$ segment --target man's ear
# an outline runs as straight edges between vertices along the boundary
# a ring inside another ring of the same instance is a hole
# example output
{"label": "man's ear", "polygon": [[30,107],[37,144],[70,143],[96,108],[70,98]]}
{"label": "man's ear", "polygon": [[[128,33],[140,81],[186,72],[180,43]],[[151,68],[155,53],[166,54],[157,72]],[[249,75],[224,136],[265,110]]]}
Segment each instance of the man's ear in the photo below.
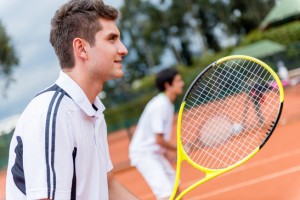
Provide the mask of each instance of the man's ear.
{"label": "man's ear", "polygon": [[80,38],[76,38],[73,40],[73,44],[74,56],[77,57],[78,57],[85,60],[88,58],[86,49],[86,45],[89,44],[84,40]]}
{"label": "man's ear", "polygon": [[167,82],[164,83],[165,90],[167,90],[171,85]]}

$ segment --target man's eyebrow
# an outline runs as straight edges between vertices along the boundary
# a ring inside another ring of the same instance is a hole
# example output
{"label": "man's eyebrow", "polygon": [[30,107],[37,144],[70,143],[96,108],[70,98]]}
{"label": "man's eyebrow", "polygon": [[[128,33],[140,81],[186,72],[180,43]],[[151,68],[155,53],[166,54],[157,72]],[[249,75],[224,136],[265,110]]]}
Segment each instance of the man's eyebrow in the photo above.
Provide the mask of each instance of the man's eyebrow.
{"label": "man's eyebrow", "polygon": [[108,37],[112,38],[113,37],[119,37],[120,35],[116,33],[110,33],[109,32]]}

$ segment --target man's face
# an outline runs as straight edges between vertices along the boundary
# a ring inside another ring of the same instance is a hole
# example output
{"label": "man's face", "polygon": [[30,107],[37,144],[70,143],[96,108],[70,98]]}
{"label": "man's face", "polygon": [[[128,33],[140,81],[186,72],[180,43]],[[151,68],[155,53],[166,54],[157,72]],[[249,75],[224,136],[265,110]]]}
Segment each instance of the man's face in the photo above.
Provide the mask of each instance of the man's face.
{"label": "man's face", "polygon": [[169,90],[171,90],[174,94],[178,95],[182,94],[184,85],[184,83],[180,74],[177,74],[174,78],[172,83],[169,88]]}
{"label": "man's face", "polygon": [[108,80],[123,77],[122,62],[122,57],[128,54],[127,49],[120,40],[120,33],[114,21],[112,20],[100,19],[99,22],[103,28],[95,34],[95,42],[94,46],[88,45],[87,51],[88,53],[88,59],[87,63],[89,76],[94,80],[100,81],[104,83]]}

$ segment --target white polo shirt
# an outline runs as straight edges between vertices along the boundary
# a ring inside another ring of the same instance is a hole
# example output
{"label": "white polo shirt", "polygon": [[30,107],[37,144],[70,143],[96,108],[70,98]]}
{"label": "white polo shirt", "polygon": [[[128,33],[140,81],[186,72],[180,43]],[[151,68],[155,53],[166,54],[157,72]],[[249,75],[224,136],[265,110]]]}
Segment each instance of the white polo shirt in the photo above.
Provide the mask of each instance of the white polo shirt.
{"label": "white polo shirt", "polygon": [[9,156],[9,162],[7,170],[7,181],[6,190],[7,200],[38,199],[46,198],[58,200],[108,200],[108,194],[107,172],[112,169],[112,163],[110,159],[107,141],[107,129],[103,113],[105,108],[98,97],[92,105],[80,87],[65,73],[61,72],[59,77],[55,84],[38,95],[32,100],[23,113],[20,118],[11,142]]}
{"label": "white polo shirt", "polygon": [[172,129],[174,113],[174,106],[167,96],[163,93],[160,93],[149,101],[146,106],[139,120],[137,127],[130,144],[129,151],[129,156],[132,164],[134,167],[138,161],[139,163],[139,158],[143,157],[143,155],[153,153],[163,153],[165,150],[161,146],[156,143],[156,134],[161,133],[166,141],[170,140]]}

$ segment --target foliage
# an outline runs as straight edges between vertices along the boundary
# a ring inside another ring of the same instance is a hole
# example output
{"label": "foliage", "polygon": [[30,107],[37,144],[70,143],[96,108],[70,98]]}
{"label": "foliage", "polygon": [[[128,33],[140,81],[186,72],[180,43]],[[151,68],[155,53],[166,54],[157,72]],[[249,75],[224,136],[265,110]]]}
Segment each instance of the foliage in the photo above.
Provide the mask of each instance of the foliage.
{"label": "foliage", "polygon": [[11,40],[9,36],[7,34],[4,27],[0,20],[0,78],[4,78],[6,79],[5,88],[7,88],[11,79],[11,75],[13,68],[19,64],[19,60],[17,56],[14,48],[12,44],[11,45]]}
{"label": "foliage", "polygon": [[[108,86],[109,96],[114,98],[106,99],[108,107],[106,114],[109,130],[113,125],[118,124],[118,128],[127,127],[132,122],[137,120],[148,100],[158,92],[155,89],[153,72],[163,65],[166,51],[171,52],[171,56],[175,62],[175,66],[181,73],[185,82],[189,83],[208,65],[219,58],[229,55],[235,47],[235,45],[243,46],[264,39],[269,39],[287,46],[287,56],[294,59],[290,61],[292,67],[299,63],[296,59],[300,56],[300,39],[300,22],[296,21],[291,23],[262,31],[257,28],[268,13],[275,4],[275,0],[255,0],[251,1],[247,0],[168,0],[153,1],[131,0],[125,0],[124,5],[121,9],[122,14],[122,18],[120,22],[120,27],[125,45],[129,51],[129,55],[125,58],[126,72],[124,80]],[[232,46],[224,46],[229,38],[235,38],[237,43]],[[192,49],[197,43],[198,38],[202,46],[198,47],[198,52]],[[176,103],[177,109],[183,97],[179,97]],[[113,87],[117,87],[117,94],[114,90]],[[273,62],[271,59],[264,62]]]}
{"label": "foliage", "polygon": [[298,41],[300,41],[300,23],[299,21],[295,21],[283,25],[278,27],[271,28],[264,31],[260,31],[259,29],[255,29],[250,32],[250,33],[241,40],[241,45],[245,45],[264,39],[268,39],[285,45],[289,45]]}
{"label": "foliage", "polygon": [[[263,31],[256,29],[252,31],[245,37],[241,40],[241,46],[247,45],[260,40],[267,39],[277,42],[286,46],[286,52],[282,55],[277,55],[280,56],[282,60],[283,58],[285,61],[286,66],[287,64],[288,69],[293,69],[299,67],[300,45],[300,23],[299,21],[295,21],[293,22],[287,23],[283,25],[267,29],[267,30]],[[271,66],[276,66],[276,63],[272,63]]]}
{"label": "foliage", "polygon": [[[128,120],[132,123],[137,122],[138,118],[144,107],[148,101],[157,91],[152,89],[155,88],[154,83],[154,75],[150,75],[143,78],[139,80],[140,82],[139,87],[134,90],[134,94],[135,92],[141,95],[133,101],[128,101],[128,102],[117,107],[114,107],[112,112],[109,107],[106,114],[109,130],[114,130],[117,128],[128,127]],[[245,37],[241,41],[241,46],[245,45],[264,39],[269,39],[287,45],[287,57],[297,59],[300,55],[300,22],[292,22],[285,25],[267,30],[263,32],[257,29],[252,31]],[[184,89],[187,90],[188,84],[192,82],[201,71],[207,66],[216,60],[222,57],[226,56],[230,54],[234,47],[229,47],[219,52],[215,53],[211,52],[207,52],[201,56],[197,56],[192,59],[194,64],[188,67],[179,63],[176,67],[180,72],[186,84]],[[291,69],[299,65],[299,61],[289,60],[289,69]],[[177,110],[183,95],[177,99],[176,104]],[[269,60],[263,60],[272,66],[276,65],[273,61]],[[286,37],[282,37],[283,34]],[[117,123],[119,126],[115,126]]]}
{"label": "foliage", "polygon": [[0,137],[0,171],[3,167],[4,169],[7,165],[8,159],[9,149],[10,139],[11,141],[13,130],[11,133],[2,135]]}
{"label": "foliage", "polygon": [[[228,29],[231,33],[240,35],[241,36],[245,35],[252,31],[252,30],[257,28],[275,4],[275,0],[250,0],[252,1],[246,0],[229,0],[229,15],[225,16],[224,20],[226,25],[227,25]],[[226,11],[226,6],[225,9]]]}
{"label": "foliage", "polygon": [[[228,1],[220,0],[171,0],[167,1],[163,0],[157,1],[125,0],[123,7],[121,8],[122,16],[120,23],[120,27],[125,44],[128,48],[130,53],[125,59],[128,67],[129,79],[131,81],[149,74],[152,68],[162,65],[166,51],[171,52],[174,60],[179,64],[183,64],[188,67],[193,64],[192,56],[197,55],[210,50],[217,52],[221,50],[226,37],[234,37],[238,38],[242,36],[258,26],[263,19],[274,4],[275,0],[253,0],[249,2],[248,0],[232,0]],[[195,51],[195,44],[199,47]],[[220,37],[220,30],[222,35]]]}
{"label": "foliage", "polygon": [[[152,97],[158,93],[156,89],[154,81],[155,76],[151,75],[141,79],[140,87],[134,91],[140,95],[130,101],[123,101],[123,103],[117,106],[108,108],[105,112],[106,119],[108,127],[109,132],[112,131],[123,128],[127,128],[134,124],[136,124],[144,108],[147,103]],[[188,67],[181,65],[176,66],[177,70],[179,71],[182,76],[185,83],[185,92],[188,88],[190,82],[191,83],[202,70],[214,61],[229,54],[229,50],[226,50],[219,53],[212,54],[208,54],[197,59],[195,59],[195,66]],[[180,95],[175,102],[175,109],[178,110],[182,99],[184,94]]]}
{"label": "foliage", "polygon": [[[127,102],[140,96],[139,92],[141,89],[135,90],[139,84],[139,80],[152,75],[162,67],[168,67],[176,65],[180,65],[188,68],[199,64],[195,57],[199,57],[203,54],[206,55],[219,52],[227,45],[232,44],[226,40],[234,38],[238,41],[240,37],[247,33],[254,27],[258,26],[262,19],[274,5],[274,0],[254,0],[250,2],[247,0],[163,0],[156,1],[132,0],[124,0],[124,3],[120,10],[122,14],[119,23],[122,39],[125,45],[129,49],[129,53],[124,59],[124,66],[125,76],[123,80],[116,80],[106,84],[104,89],[107,93],[107,98],[103,100],[108,107],[113,107],[125,101]],[[260,8],[256,8],[260,13],[254,12],[255,6]]]}
{"label": "foliage", "polygon": [[122,128],[126,127],[127,128],[131,126],[132,125],[137,123],[138,119],[142,112],[147,102],[151,99],[153,95],[155,95],[156,91],[153,91],[153,92],[143,95],[131,100],[132,101],[124,101],[123,103],[116,107],[109,108],[104,112],[105,116],[108,127],[108,132],[113,131]]}

